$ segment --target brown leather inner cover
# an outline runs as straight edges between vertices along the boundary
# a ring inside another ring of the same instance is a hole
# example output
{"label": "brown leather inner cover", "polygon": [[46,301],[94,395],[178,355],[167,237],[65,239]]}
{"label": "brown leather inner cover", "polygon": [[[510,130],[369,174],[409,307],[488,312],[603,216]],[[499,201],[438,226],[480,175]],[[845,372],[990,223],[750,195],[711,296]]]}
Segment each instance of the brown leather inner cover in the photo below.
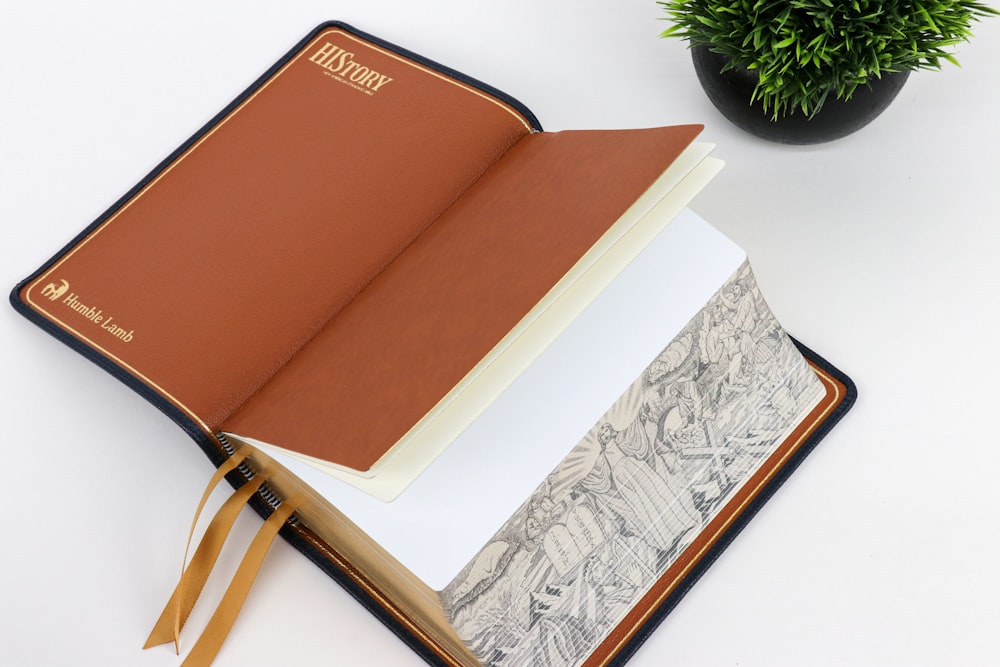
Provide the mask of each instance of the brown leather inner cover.
{"label": "brown leather inner cover", "polygon": [[664,161],[681,147],[674,129],[654,131],[578,132],[532,135],[521,140],[451,208],[429,228],[239,410],[223,424],[225,429],[365,470],[369,468],[481,360],[554,285],[664,169]]}
{"label": "brown leather inner cover", "polygon": [[[699,128],[535,134],[508,105],[337,29],[322,33],[242,105],[21,293],[26,303],[127,368],[213,430],[223,429],[366,471],[511,329],[692,140]],[[328,43],[344,51],[358,66],[391,78],[374,92],[309,59]],[[65,280],[70,288],[56,300],[42,297],[43,287]]]}

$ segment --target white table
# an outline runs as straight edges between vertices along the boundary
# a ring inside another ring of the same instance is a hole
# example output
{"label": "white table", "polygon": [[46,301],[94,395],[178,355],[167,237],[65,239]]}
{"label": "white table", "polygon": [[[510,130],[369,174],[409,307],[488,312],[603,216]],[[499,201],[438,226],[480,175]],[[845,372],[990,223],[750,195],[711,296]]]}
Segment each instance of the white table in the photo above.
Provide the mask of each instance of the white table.
{"label": "white table", "polygon": [[[652,0],[460,2],[103,2],[0,3],[0,273],[8,289],[66,242],[323,19],[340,19],[504,89],[532,108],[547,129],[628,127],[700,122],[728,165],[693,207],[747,249],[765,296],[787,329],[854,377],[861,400],[634,657],[633,665],[996,665],[995,635],[1000,622],[996,475],[1000,467],[996,407],[1000,141],[996,110],[1000,105],[1000,18],[979,25],[976,40],[959,50],[963,68],[913,75],[892,107],[867,129],[836,143],[804,149],[769,144],[747,136],[724,120],[701,94],[683,43],[657,39],[660,11]],[[0,551],[0,663],[7,665],[180,665],[170,648],[139,649],[171,587],[190,513],[210,470],[202,455],[175,426],[122,385],[6,308],[0,315],[7,526]],[[276,544],[216,665],[418,665],[423,663],[320,571],[283,542]],[[248,540],[260,521],[250,515],[238,525],[236,539]],[[205,622],[204,611],[195,611],[191,635]]]}

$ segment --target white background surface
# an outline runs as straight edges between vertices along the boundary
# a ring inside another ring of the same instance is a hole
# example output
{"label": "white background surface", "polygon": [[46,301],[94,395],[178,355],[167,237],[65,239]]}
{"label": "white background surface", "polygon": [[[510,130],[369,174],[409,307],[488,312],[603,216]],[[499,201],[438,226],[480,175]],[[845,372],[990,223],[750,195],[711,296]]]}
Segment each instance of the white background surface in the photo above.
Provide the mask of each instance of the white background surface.
{"label": "white background surface", "polygon": [[[683,44],[658,40],[660,12],[652,0],[460,2],[20,3],[0,0],[0,283],[10,287],[49,257],[320,21],[338,18],[495,85],[525,102],[548,130],[702,123],[728,165],[694,207],[747,250],[769,304],[789,330],[853,376],[861,391],[858,404],[671,614],[631,665],[996,665],[995,636],[1000,623],[997,516],[1000,457],[996,416],[1000,139],[995,109],[1000,108],[1000,19],[980,24],[975,41],[959,50],[963,67],[912,76],[892,108],[865,130],[837,143],[805,149],[771,145],[743,134],[718,115],[701,94]],[[178,428],[112,378],[8,309],[0,311],[5,527],[0,543],[0,665],[180,665],[169,648],[138,650],[173,585],[188,520],[211,468]],[[315,567],[284,543],[277,543],[216,665],[418,665],[422,662]],[[252,517],[238,525],[238,539],[247,540],[259,522]],[[191,638],[207,619],[196,610]],[[205,592],[209,600],[221,593],[218,581]]]}

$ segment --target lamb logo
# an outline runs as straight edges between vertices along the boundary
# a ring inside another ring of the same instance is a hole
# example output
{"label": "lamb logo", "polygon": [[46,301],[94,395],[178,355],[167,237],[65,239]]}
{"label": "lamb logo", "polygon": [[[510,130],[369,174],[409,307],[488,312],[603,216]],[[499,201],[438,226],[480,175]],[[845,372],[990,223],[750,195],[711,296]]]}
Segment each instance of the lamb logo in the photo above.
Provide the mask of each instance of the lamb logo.
{"label": "lamb logo", "polygon": [[69,288],[69,284],[66,280],[60,279],[60,285],[56,285],[55,283],[48,283],[42,290],[41,295],[48,298],[53,301],[57,300],[65,294]]}

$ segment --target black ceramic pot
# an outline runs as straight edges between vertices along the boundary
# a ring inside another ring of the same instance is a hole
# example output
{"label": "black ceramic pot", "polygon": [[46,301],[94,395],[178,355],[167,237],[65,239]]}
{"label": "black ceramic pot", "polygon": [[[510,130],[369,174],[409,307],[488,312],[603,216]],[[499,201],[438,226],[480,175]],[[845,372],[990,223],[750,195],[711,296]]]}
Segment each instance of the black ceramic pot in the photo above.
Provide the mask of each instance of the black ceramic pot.
{"label": "black ceramic pot", "polygon": [[735,125],[761,138],[786,144],[815,144],[835,140],[857,131],[872,121],[888,107],[903,86],[909,75],[909,71],[885,74],[868,85],[858,87],[848,101],[836,99],[830,94],[820,111],[810,118],[797,110],[773,121],[771,113],[765,112],[760,101],[749,103],[757,81],[755,72],[742,69],[720,71],[727,61],[726,57],[713,52],[708,47],[696,46],[691,49],[696,72],[702,86],[712,103]]}

